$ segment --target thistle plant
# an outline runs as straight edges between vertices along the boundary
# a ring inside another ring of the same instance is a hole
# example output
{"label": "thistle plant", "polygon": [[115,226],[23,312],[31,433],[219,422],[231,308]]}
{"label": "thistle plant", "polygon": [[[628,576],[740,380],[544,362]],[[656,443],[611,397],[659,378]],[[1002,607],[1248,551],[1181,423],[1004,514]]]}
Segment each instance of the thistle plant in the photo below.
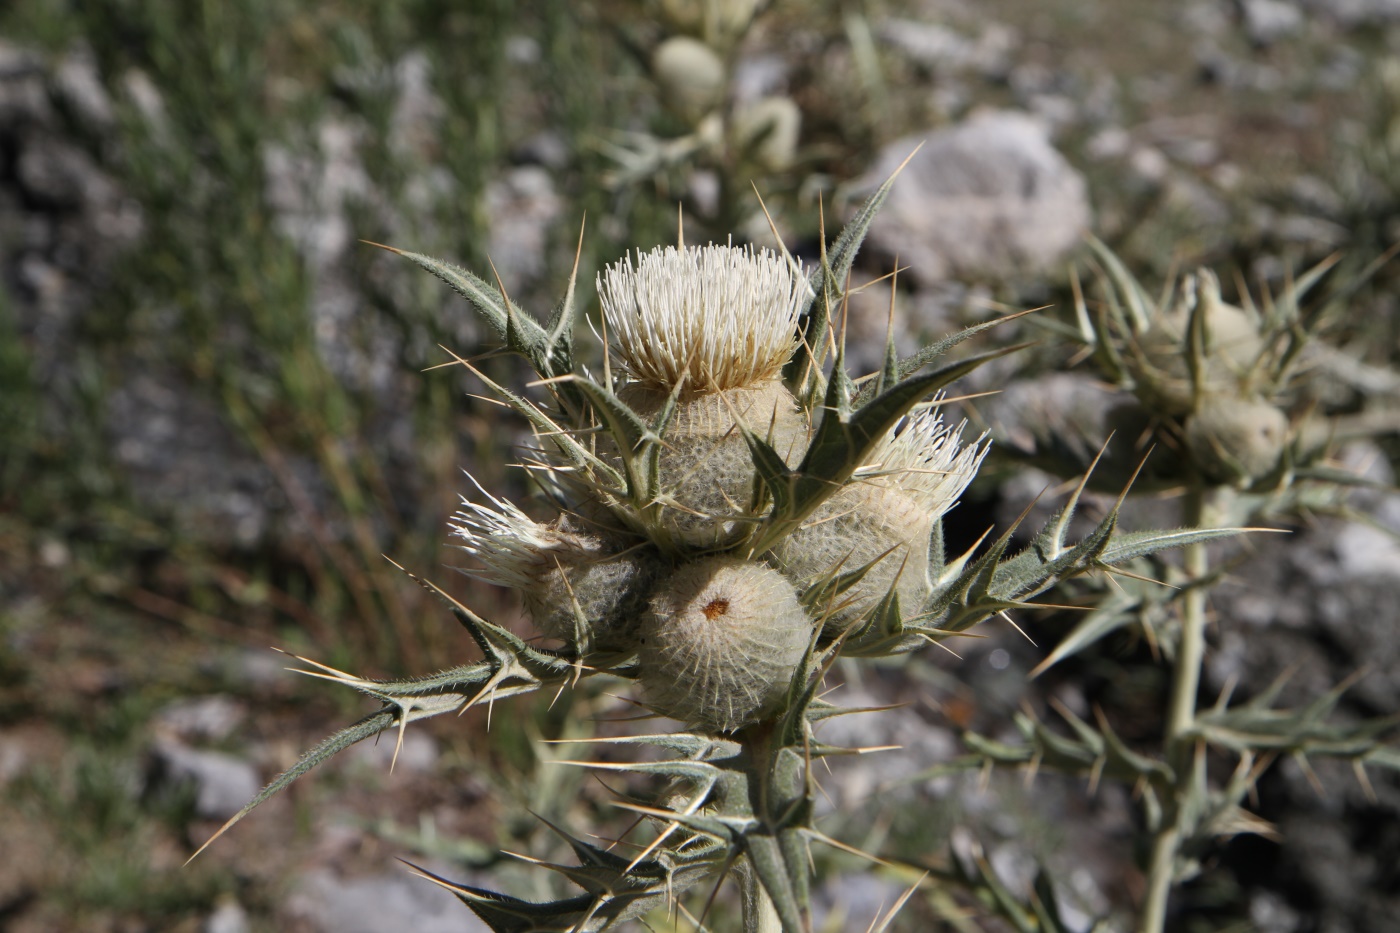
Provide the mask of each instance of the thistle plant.
{"label": "thistle plant", "polygon": [[807,273],[790,254],[723,245],[665,247],[622,259],[598,276],[604,349],[600,372],[580,365],[573,356],[577,262],[562,301],[543,323],[472,273],[423,255],[397,251],[458,290],[537,375],[541,400],[514,392],[459,358],[497,397],[531,425],[537,438],[525,461],[558,513],[547,524],[480,490],[464,502],[452,530],[482,580],[521,591],[527,613],[548,644],[535,644],[478,615],[425,580],[480,647],[484,659],[429,676],[390,681],[363,679],[306,659],[307,673],[358,690],[381,706],[324,741],[271,783],[213,838],[316,765],[357,741],[419,720],[546,688],[569,689],[598,676],[634,682],[636,702],[680,724],[672,731],[606,740],[637,759],[580,766],[653,777],[665,783],[652,803],[616,802],[640,815],[637,855],[626,857],[561,830],[579,864],[545,864],[583,892],[541,904],[437,878],[496,931],[604,930],[668,905],[690,888],[738,879],[746,931],[811,930],[812,843],[837,844],[814,826],[815,760],[862,751],[822,743],[817,728],[824,719],[854,713],[817,696],[823,675],[836,659],[903,655],[959,635],[990,616],[1021,608],[1056,581],[1160,550],[1232,534],[1229,528],[1118,533],[1116,507],[1079,542],[1066,539],[1083,484],[1024,551],[1010,553],[1014,529],[959,556],[945,553],[940,520],[973,478],[987,447],[940,421],[938,393],[959,377],[1015,347],[945,363],[947,351],[1000,321],[967,329],[903,359],[889,341],[881,372],[854,379],[844,367],[844,286],[861,240],[891,185],[879,188]]}
{"label": "thistle plant", "polygon": [[759,0],[658,0],[648,5],[656,20],[643,26],[632,43],[645,62],[652,89],[674,125],[657,131],[630,131],[619,142],[606,144],[605,150],[616,166],[611,182],[620,186],[646,181],[666,186],[668,179],[681,178],[683,192],[698,170],[711,172],[718,190],[693,198],[693,213],[706,219],[718,230],[736,229],[747,224],[762,227],[762,217],[749,210],[746,195],[749,182],[756,177],[772,181],[791,171],[799,160],[802,112],[792,97],[777,92],[740,100],[734,81],[738,46],[770,5]]}
{"label": "thistle plant", "polygon": [[[1257,302],[1242,289],[1240,306],[1223,301],[1219,279],[1210,269],[1194,269],[1153,297],[1106,245],[1091,239],[1101,300],[1090,307],[1074,278],[1078,334],[1101,374],[1121,389],[1110,417],[1066,418],[1059,430],[1077,437],[1036,438],[1037,464],[1069,474],[1078,467],[1073,452],[1103,444],[1100,454],[1121,467],[1155,446],[1142,485],[1179,493],[1182,525],[1203,531],[1272,521],[1298,514],[1333,513],[1361,519],[1346,507],[1346,487],[1365,483],[1327,462],[1335,441],[1396,429],[1393,416],[1377,418],[1371,413],[1326,417],[1310,382],[1340,355],[1325,344],[1325,331],[1386,256],[1332,288],[1311,314],[1304,304],[1336,262],[1328,259]],[[1200,874],[1204,856],[1218,840],[1243,833],[1271,834],[1273,828],[1246,808],[1260,777],[1277,755],[1289,754],[1306,769],[1311,756],[1349,759],[1365,792],[1372,794],[1365,766],[1400,769],[1400,756],[1386,740],[1400,723],[1395,715],[1343,724],[1328,721],[1345,689],[1345,683],[1300,710],[1275,707],[1285,681],[1233,706],[1230,687],[1208,708],[1199,708],[1209,596],[1225,569],[1201,536],[1185,544],[1180,567],[1150,558],[1123,572],[1123,583],[1082,616],[1032,675],[1036,675],[1119,629],[1138,628],[1171,669],[1160,747],[1154,754],[1128,748],[1102,713],[1093,725],[1061,707],[1071,738],[1026,713],[1016,719],[1025,743],[1011,746],[969,733],[972,766],[1050,767],[1087,776],[1091,787],[1104,777],[1129,783],[1143,806],[1147,887],[1137,929],[1157,933],[1168,927],[1170,898],[1175,886]],[[1226,779],[1210,773],[1210,751],[1234,757],[1235,767]],[[1120,430],[1116,445],[1104,434],[1109,422]]]}

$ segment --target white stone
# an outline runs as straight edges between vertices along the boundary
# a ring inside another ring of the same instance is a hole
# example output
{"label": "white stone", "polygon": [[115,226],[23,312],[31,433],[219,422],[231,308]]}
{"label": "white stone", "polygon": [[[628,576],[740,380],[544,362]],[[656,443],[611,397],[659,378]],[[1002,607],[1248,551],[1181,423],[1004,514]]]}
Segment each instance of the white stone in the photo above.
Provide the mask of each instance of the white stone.
{"label": "white stone", "polygon": [[225,820],[237,813],[263,786],[255,768],[247,761],[225,753],[193,749],[173,740],[162,740],[155,743],[154,754],[160,769],[160,780],[173,784],[189,781],[195,785],[195,812],[202,819]]}
{"label": "white stone", "polygon": [[417,933],[485,933],[490,929],[451,893],[426,880],[415,878],[406,872],[348,878],[318,868],[302,875],[295,894],[288,900],[288,912],[306,924],[306,929],[331,933],[382,933],[389,930],[411,930]]}
{"label": "white stone", "polygon": [[1243,0],[1241,4],[1245,28],[1250,40],[1259,45],[1268,45],[1298,32],[1304,24],[1304,15],[1297,6],[1286,0]]}
{"label": "white stone", "polygon": [[992,111],[979,114],[961,124],[920,136],[906,137],[888,145],[857,187],[868,192],[885,180],[922,141],[923,146],[900,175],[882,211],[871,227],[870,245],[887,256],[897,255],[917,281],[932,282],[948,278],[999,278],[1036,274],[1060,262],[1078,243],[1091,218],[1084,178],[1052,146],[1044,124],[1021,112]]}

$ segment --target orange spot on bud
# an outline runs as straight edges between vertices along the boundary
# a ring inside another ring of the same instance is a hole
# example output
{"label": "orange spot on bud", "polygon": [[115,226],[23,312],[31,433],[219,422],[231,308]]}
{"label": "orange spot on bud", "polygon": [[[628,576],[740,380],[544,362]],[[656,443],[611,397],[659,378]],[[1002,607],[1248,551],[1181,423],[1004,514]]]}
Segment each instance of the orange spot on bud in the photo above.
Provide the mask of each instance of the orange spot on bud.
{"label": "orange spot on bud", "polygon": [[722,598],[715,598],[708,603],[701,611],[707,619],[712,621],[718,617],[727,613],[730,605],[729,600]]}

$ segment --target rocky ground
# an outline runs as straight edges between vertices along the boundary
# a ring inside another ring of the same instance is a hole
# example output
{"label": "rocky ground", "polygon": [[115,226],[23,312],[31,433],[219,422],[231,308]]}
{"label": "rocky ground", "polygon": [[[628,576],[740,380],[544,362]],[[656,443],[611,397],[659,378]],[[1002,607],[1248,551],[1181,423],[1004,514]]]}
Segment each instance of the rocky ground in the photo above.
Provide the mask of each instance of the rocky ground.
{"label": "rocky ground", "polygon": [[[444,580],[482,609],[516,612],[498,596],[451,580],[442,529],[470,470],[492,488],[520,481],[500,467],[524,432],[464,397],[472,383],[420,370],[444,361],[435,344],[481,353],[481,333],[457,300],[357,240],[386,241],[482,267],[489,253],[511,295],[547,308],[562,288],[585,207],[591,267],[671,225],[677,196],[703,229],[713,169],[604,191],[606,140],[623,131],[670,132],[606,20],[622,3],[563,20],[545,4],[457,18],[386,3],[382,22],[355,6],[295,13],[275,36],[253,27],[262,4],[213,4],[205,22],[101,12],[70,21],[49,20],[37,1],[0,15],[0,795],[0,928],[19,930],[476,930],[455,900],[403,871],[400,856],[446,876],[543,897],[537,876],[496,855],[498,846],[543,856],[552,844],[529,812],[581,826],[607,824],[595,789],[542,764],[534,736],[579,736],[577,723],[628,715],[623,702],[594,695],[516,705],[410,731],[391,776],[388,741],[353,750],[258,812],[185,869],[192,848],[302,749],[366,711],[320,684],[294,682],[271,643],[368,675],[455,664],[472,649],[380,554]],[[781,229],[799,246],[814,243],[815,191],[847,204],[925,140],[870,239],[865,278],[905,265],[892,323],[903,346],[1004,307],[1068,301],[1067,271],[1087,227],[1151,282],[1188,263],[1273,286],[1337,250],[1354,271],[1400,239],[1400,6],[1392,0],[1197,0],[1193,3],[907,0],[844,19],[823,5],[781,1],[741,51],[737,95],[788,92],[804,112],[804,162],[771,180]],[[1130,789],[954,771],[965,727],[1003,738],[1018,707],[1113,708],[1148,741],[1161,686],[1147,646],[1123,637],[1026,685],[1062,620],[1026,619],[1032,644],[997,625],[956,659],[933,650],[905,669],[838,673],[847,703],[908,705],[851,726],[853,742],[903,745],[874,768],[863,758],[822,780],[831,820],[853,841],[916,855],[982,851],[1009,887],[1025,890],[1041,861],[1058,877],[1073,917],[1121,928],[1142,892]],[[1371,490],[1350,504],[1373,521],[1307,518],[1248,546],[1216,595],[1205,691],[1254,694],[1288,671],[1283,700],[1301,704],[1361,671],[1338,715],[1376,717],[1400,711],[1400,546],[1400,498]],[[1178,928],[1334,933],[1384,929],[1400,907],[1400,783],[1374,772],[1370,797],[1347,768],[1283,760],[1260,782],[1257,809],[1283,840],[1238,837],[1206,855],[1206,873],[1184,891]],[[1343,320],[1336,404],[1396,390],[1400,319],[1393,263]],[[952,523],[959,541],[1014,517],[1050,479],[1005,466],[969,492]],[[835,861],[821,896],[830,929],[861,928],[908,883]],[[1071,350],[1047,348],[990,373],[986,385],[1045,399]],[[873,288],[852,301],[853,357],[874,367],[883,349],[889,302]],[[1379,484],[1394,483],[1394,435],[1345,456]],[[946,901],[914,903],[899,928],[926,929]]]}

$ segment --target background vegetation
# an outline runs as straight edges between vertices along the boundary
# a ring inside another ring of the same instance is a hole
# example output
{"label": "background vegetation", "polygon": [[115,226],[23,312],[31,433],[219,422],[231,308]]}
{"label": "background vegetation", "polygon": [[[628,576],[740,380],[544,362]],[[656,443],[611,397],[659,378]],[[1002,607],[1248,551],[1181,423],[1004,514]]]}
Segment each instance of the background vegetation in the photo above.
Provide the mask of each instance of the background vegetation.
{"label": "background vegetation", "polygon": [[[461,371],[422,372],[446,360],[439,343],[467,357],[489,349],[466,309],[439,284],[362,239],[496,269],[512,295],[534,309],[552,305],[569,271],[584,215],[580,281],[627,249],[671,240],[677,200],[686,202],[688,238],[764,235],[740,181],[755,180],[790,245],[811,247],[820,222],[888,143],[991,106],[1030,110],[1052,123],[1056,144],[1087,180],[1097,233],[1147,282],[1196,263],[1272,284],[1342,249],[1341,277],[1373,260],[1400,236],[1400,74],[1393,68],[1398,26],[1366,4],[1197,2],[1185,8],[1127,0],[1017,2],[776,2],[737,52],[736,86],[774,69],[804,118],[796,160],[764,170],[738,157],[638,160],[694,129],[665,103],[647,66],[664,29],[653,5],[630,2],[307,0],[14,0],[0,11],[0,801],[0,925],[16,929],[196,929],[222,915],[265,929],[318,928],[315,886],[328,877],[385,877],[387,855],[407,853],[514,880],[496,845],[542,855],[550,844],[528,812],[565,820],[597,797],[541,763],[537,743],[612,707],[592,696],[522,704],[487,733],[485,711],[432,727],[422,769],[394,774],[352,762],[261,812],[189,869],[178,866],[218,820],[180,773],[187,741],[231,756],[264,778],[359,707],[279,673],[269,643],[366,675],[432,670],[468,655],[470,640],[381,555],[428,575],[492,618],[517,609],[453,573],[443,527],[471,473],[490,489],[528,496],[511,453],[524,428],[474,399]],[[1066,263],[1048,270],[920,284],[900,304],[911,336],[985,318],[991,309],[1055,302],[1069,322]],[[1365,916],[1254,874],[1228,852],[1200,900],[1203,928],[1292,916],[1276,929],[1365,929]],[[946,729],[1003,720],[1020,695],[984,661],[1007,645],[957,661],[928,658],[885,693],[939,698],[921,714]],[[1339,341],[1382,382],[1400,347],[1393,264],[1351,299]],[[1146,648],[1116,645],[1067,672],[1131,711],[1162,685],[1133,679]],[[1022,796],[1011,783],[1001,791],[1038,853],[1076,844],[1054,836],[1066,789]],[[942,850],[961,817],[936,807],[925,821],[874,816],[893,850],[915,857]],[[1018,468],[1007,466],[969,494],[962,533],[970,544],[1001,507],[1015,515]],[[943,29],[963,56],[922,51],[896,39],[905,21]],[[1344,833],[1341,845],[1393,866],[1400,841],[1373,830]],[[214,695],[239,725],[192,728],[174,712]],[[1329,803],[1326,818],[1363,824],[1396,804],[1393,787],[1379,804]],[[959,912],[943,892],[909,907],[910,929]],[[831,893],[863,925],[861,868]],[[1052,343],[1021,361],[1028,370],[1058,368],[1070,354]],[[1099,908],[1106,913],[1136,897],[1130,872]],[[1395,631],[1395,604],[1379,599],[1369,625]],[[1359,713],[1394,712],[1383,690],[1360,700]],[[482,362],[501,381],[519,379],[515,366]],[[1381,871],[1356,883],[1382,891],[1394,880]],[[868,814],[848,787],[853,826]]]}

